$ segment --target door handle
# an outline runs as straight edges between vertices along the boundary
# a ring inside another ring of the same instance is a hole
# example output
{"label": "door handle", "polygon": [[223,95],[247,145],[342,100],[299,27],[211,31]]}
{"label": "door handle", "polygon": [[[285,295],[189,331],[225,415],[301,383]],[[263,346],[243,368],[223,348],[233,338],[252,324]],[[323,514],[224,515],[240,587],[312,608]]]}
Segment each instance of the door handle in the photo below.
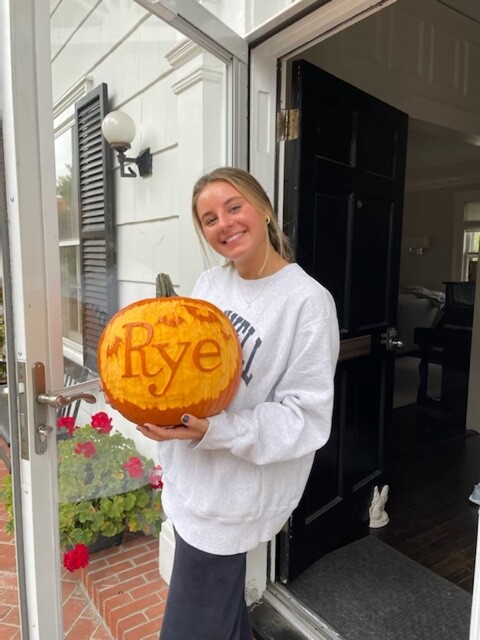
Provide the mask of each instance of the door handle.
{"label": "door handle", "polygon": [[67,387],[57,391],[47,391],[45,380],[45,368],[42,362],[35,362],[32,368],[33,386],[35,400],[34,407],[34,423],[33,427],[35,439],[35,451],[38,455],[46,453],[48,442],[48,436],[54,429],[47,425],[47,418],[46,405],[56,409],[66,406],[78,400],[83,400],[92,404],[96,402],[96,398],[93,394],[86,392],[91,390],[94,384],[98,389],[98,381],[88,381],[74,385],[70,393]]}
{"label": "door handle", "polygon": [[394,351],[398,349],[402,349],[404,347],[404,343],[400,340],[396,340],[397,334],[397,330],[393,327],[388,327],[385,333],[381,334],[381,344],[385,345],[386,351]]}
{"label": "door handle", "polygon": [[68,394],[53,392],[47,392],[38,394],[36,400],[41,404],[47,405],[54,408],[62,408],[78,400],[84,400],[89,403],[92,404],[96,402],[96,398],[92,394],[81,392],[75,392]]}

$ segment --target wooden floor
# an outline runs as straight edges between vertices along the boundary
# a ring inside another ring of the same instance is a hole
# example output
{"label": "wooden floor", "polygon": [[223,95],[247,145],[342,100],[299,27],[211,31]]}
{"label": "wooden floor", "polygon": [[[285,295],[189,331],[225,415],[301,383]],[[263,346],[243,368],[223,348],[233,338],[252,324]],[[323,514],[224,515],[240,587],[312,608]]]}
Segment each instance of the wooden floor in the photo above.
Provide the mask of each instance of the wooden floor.
{"label": "wooden floor", "polygon": [[472,592],[478,517],[478,507],[468,499],[476,483],[480,482],[480,435],[437,419],[433,412],[418,410],[415,404],[394,410],[393,424],[394,434],[394,451],[389,496],[386,509],[390,517],[390,523],[384,528],[370,531],[371,533],[419,563],[468,591]]}

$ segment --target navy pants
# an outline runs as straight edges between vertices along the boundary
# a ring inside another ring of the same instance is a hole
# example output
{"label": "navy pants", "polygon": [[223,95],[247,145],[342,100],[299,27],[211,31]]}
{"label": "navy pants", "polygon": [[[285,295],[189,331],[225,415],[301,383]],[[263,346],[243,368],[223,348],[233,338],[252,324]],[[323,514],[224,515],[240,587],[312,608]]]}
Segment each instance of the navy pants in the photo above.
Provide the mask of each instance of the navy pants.
{"label": "navy pants", "polygon": [[246,553],[229,556],[221,556],[204,552],[189,545],[175,532],[176,544],[173,568],[164,618],[159,640],[252,640],[253,636],[244,597],[245,587]]}

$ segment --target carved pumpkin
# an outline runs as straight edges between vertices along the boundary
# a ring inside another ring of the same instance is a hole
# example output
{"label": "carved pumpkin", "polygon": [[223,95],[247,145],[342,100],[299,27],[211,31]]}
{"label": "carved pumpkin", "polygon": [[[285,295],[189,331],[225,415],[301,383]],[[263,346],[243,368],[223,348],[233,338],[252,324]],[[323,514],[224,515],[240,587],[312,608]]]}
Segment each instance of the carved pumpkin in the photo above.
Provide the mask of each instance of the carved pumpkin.
{"label": "carved pumpkin", "polygon": [[114,407],[125,417],[136,424],[148,422],[164,426],[179,424],[183,413],[190,413],[198,417],[213,415],[226,408],[235,395],[240,380],[242,360],[240,344],[235,330],[225,315],[211,303],[184,297],[159,297],[136,302],[119,311],[107,324],[99,341],[98,354],[99,373],[104,391]]}

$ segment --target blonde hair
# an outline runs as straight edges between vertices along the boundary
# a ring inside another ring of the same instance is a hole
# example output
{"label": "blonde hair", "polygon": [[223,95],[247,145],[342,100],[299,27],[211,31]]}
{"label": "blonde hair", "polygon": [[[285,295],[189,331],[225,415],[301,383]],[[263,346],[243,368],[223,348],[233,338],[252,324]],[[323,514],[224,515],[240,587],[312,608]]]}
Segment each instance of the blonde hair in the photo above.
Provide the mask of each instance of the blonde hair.
{"label": "blonde hair", "polygon": [[197,205],[198,199],[203,190],[211,183],[222,181],[228,183],[240,192],[247,201],[258,209],[259,213],[266,213],[269,219],[268,227],[269,241],[277,253],[288,262],[294,262],[294,257],[289,238],[283,233],[268,196],[258,181],[248,172],[237,168],[229,167],[219,167],[204,175],[198,180],[194,186],[192,194],[192,213],[195,226],[200,238],[204,239],[204,233],[198,216]]}

